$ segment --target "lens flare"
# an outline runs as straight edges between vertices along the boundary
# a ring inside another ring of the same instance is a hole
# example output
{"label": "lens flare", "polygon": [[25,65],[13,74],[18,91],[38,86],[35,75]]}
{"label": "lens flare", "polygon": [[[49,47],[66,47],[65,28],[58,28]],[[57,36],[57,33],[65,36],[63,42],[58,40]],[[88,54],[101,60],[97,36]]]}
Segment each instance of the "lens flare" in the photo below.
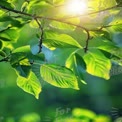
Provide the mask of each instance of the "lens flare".
{"label": "lens flare", "polygon": [[76,14],[82,14],[86,12],[87,10],[87,2],[86,4],[85,0],[70,0],[67,4],[66,9],[68,13],[73,15]]}

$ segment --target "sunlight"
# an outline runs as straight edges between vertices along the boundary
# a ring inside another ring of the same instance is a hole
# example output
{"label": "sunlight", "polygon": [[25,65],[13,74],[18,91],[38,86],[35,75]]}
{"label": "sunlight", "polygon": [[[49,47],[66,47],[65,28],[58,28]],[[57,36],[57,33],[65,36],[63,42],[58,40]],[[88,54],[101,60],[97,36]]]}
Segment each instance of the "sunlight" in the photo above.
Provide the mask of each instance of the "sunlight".
{"label": "sunlight", "polygon": [[70,0],[67,4],[66,8],[67,12],[68,13],[73,15],[76,14],[82,14],[86,12],[87,10],[87,4],[85,0]]}

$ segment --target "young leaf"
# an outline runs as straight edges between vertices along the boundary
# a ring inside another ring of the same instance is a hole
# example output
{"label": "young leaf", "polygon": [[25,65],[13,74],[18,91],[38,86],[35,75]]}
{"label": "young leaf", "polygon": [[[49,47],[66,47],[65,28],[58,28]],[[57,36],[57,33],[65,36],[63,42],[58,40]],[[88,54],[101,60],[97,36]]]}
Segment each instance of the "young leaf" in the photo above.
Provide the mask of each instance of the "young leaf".
{"label": "young leaf", "polygon": [[24,90],[24,91],[33,95],[38,99],[39,98],[39,94],[41,91],[41,85],[38,79],[33,72],[31,72],[28,78],[23,78],[25,77],[18,76],[17,81],[17,85]]}
{"label": "young leaf", "polygon": [[110,77],[109,74],[111,67],[111,61],[107,58],[98,50],[92,50],[90,51],[83,57],[85,61],[87,69],[87,72],[93,75],[107,79],[111,78]]}
{"label": "young leaf", "polygon": [[75,47],[81,48],[81,45],[74,39],[70,36],[66,34],[58,34],[54,32],[48,31],[49,32],[45,32],[43,43],[44,45],[50,48],[77,48]]}
{"label": "young leaf", "polygon": [[78,89],[76,90],[80,89],[78,87],[77,79],[73,72],[65,67],[60,66],[56,65],[53,65],[45,64],[41,66],[40,71],[41,75],[44,80],[50,84],[55,86],[58,87],[65,88],[69,88]]}

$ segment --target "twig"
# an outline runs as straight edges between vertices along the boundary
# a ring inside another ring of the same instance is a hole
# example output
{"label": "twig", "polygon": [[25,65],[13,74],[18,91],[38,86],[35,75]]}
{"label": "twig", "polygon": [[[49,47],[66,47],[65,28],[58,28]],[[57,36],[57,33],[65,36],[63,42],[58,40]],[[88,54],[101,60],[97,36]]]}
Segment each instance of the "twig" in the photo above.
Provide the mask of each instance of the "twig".
{"label": "twig", "polygon": [[44,31],[42,26],[39,22],[37,18],[35,18],[36,21],[40,29],[41,33],[41,35],[39,43],[39,52],[38,52],[39,54],[42,50],[42,46],[43,40]]}
{"label": "twig", "polygon": [[84,52],[87,53],[88,49],[89,42],[90,38],[90,34],[88,30],[86,30],[87,34],[86,45],[84,48]]}
{"label": "twig", "polygon": [[[4,6],[0,5],[0,8],[13,12],[19,14],[27,16],[32,18],[36,18],[35,19],[38,24],[40,28],[42,33],[41,34],[40,42],[39,46],[40,48],[39,52],[41,52],[42,41],[43,35],[43,29],[41,25],[40,24],[37,19],[43,19],[52,20],[60,22],[74,26],[81,28],[86,31],[87,35],[86,45],[84,49],[86,53],[88,49],[88,46],[90,38],[90,34],[89,31],[91,31],[84,27],[83,26],[68,22],[67,22],[62,19],[67,19],[65,18],[61,19],[49,18],[51,17],[38,16],[30,14],[16,10],[11,9]],[[119,3],[118,5],[108,8],[107,8],[103,10],[98,11],[86,14],[85,15],[86,16],[89,15],[98,13],[113,9],[119,7],[120,7]],[[79,16],[76,16],[72,17],[68,17],[68,20],[70,18],[79,17]],[[84,16],[84,15],[80,15],[81,16]]]}

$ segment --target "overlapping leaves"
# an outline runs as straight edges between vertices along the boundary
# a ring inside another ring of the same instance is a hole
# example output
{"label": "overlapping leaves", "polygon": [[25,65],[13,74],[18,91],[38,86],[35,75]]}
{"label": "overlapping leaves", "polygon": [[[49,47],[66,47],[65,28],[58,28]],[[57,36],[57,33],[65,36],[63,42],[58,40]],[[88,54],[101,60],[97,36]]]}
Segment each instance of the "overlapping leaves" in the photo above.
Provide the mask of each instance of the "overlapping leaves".
{"label": "overlapping leaves", "polygon": [[[113,56],[122,59],[121,50],[121,42],[119,39],[119,46],[116,42],[119,37],[115,38],[117,34],[121,35],[122,27],[122,23],[120,15],[122,9],[115,9],[101,12],[97,12],[109,8],[115,7],[118,3],[120,8],[121,4],[120,0],[96,0],[88,2],[89,10],[94,12],[97,11],[95,15],[91,14],[92,16],[79,17],[68,18],[67,13],[61,10],[66,1],[62,0],[36,0],[21,2],[20,1],[21,5],[17,5],[17,11],[21,11],[19,13],[15,10],[14,2],[17,4],[16,0],[12,1],[8,0],[1,0],[0,5],[4,6],[8,8],[8,10],[0,10],[0,56],[8,60],[4,61],[9,61],[11,65],[16,71],[18,75],[17,81],[17,85],[25,91],[33,95],[37,98],[39,98],[39,94],[41,91],[41,86],[40,81],[43,80],[48,83],[54,86],[62,88],[68,88],[79,89],[78,84],[79,79],[85,84],[83,74],[88,73],[92,75],[106,79],[110,78],[109,74],[111,67],[111,62],[110,58]],[[23,25],[26,32],[29,27],[32,29],[37,29],[38,33],[30,33],[29,36],[33,38],[33,43],[28,42],[31,38],[27,38],[27,46],[23,46],[13,50],[9,49],[8,53],[5,52],[5,47],[10,47],[7,45],[11,44],[12,49],[16,46],[12,42],[18,42],[19,36],[19,30]],[[86,41],[89,37],[89,42],[88,49],[87,53],[84,53],[84,45],[86,48]],[[43,41],[43,45],[47,48],[50,53],[47,53],[42,45],[39,44]],[[37,23],[37,19],[39,19],[41,26]],[[102,54],[107,52],[110,56]],[[43,49],[41,53],[39,53],[39,49]],[[78,48],[79,53],[75,52]],[[88,29],[89,35],[86,32]],[[14,10],[10,12],[11,8]],[[41,32],[39,30],[40,28]]]}

